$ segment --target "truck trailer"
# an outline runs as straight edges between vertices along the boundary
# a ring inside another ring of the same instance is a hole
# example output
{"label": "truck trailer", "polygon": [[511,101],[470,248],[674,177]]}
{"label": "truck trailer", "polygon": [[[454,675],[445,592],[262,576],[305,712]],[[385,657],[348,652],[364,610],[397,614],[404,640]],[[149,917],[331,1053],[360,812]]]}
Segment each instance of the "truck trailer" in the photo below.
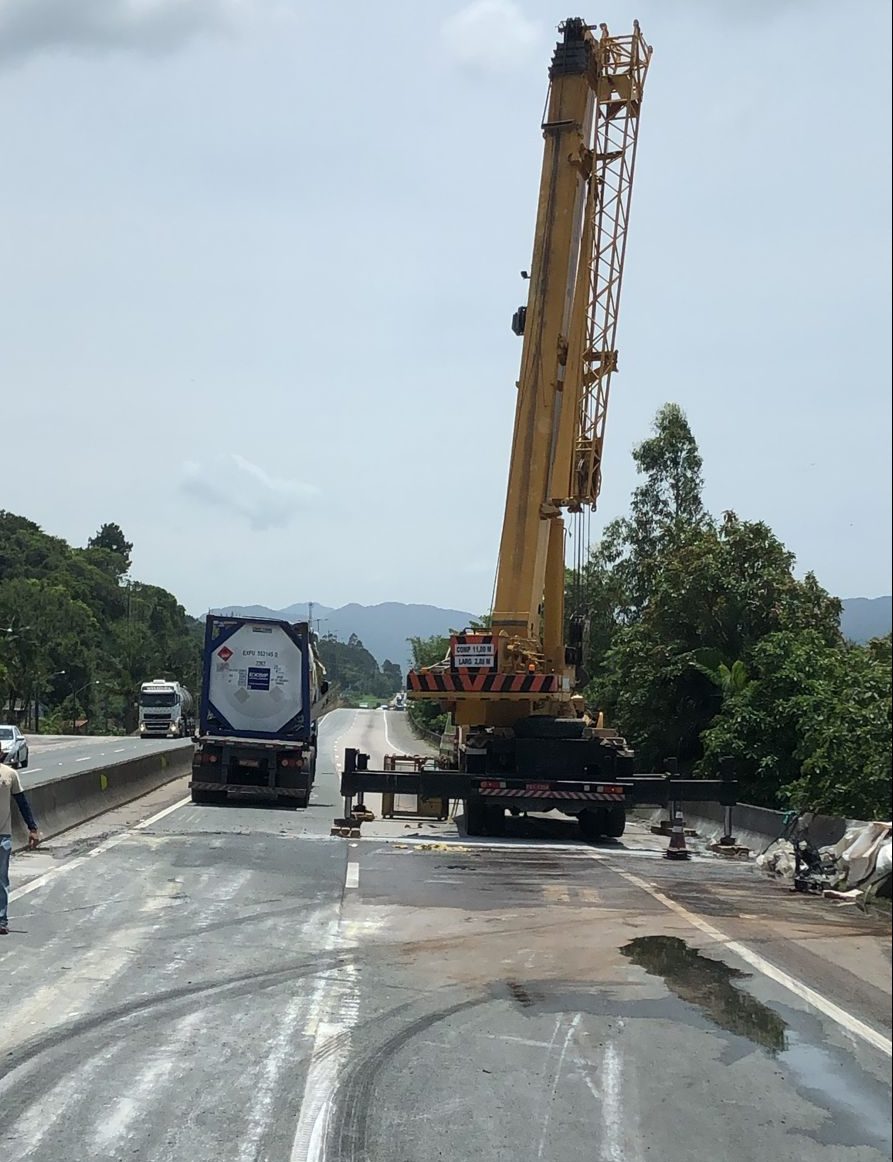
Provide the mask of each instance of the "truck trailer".
{"label": "truck trailer", "polygon": [[199,721],[190,787],[193,803],[226,803],[236,799],[249,799],[306,808],[314,781],[317,750],[316,723],[329,687],[308,624],[280,620],[210,614],[206,619]]}

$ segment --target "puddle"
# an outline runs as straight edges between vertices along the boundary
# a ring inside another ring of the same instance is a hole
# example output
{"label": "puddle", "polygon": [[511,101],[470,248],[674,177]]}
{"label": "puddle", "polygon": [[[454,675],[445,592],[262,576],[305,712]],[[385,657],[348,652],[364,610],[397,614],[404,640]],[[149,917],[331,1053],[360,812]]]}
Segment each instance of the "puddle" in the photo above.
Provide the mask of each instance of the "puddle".
{"label": "puddle", "polygon": [[621,953],[651,975],[662,978],[670,990],[682,1000],[697,1007],[718,1026],[734,1034],[744,1037],[775,1054],[785,1051],[787,1024],[777,1013],[735,985],[735,981],[749,979],[750,974],[703,955],[678,937],[649,936],[636,938],[620,949]]}
{"label": "puddle", "polygon": [[823,1145],[853,1146],[871,1143],[891,1157],[891,1132],[889,1098],[883,1087],[864,1076],[853,1077],[833,1053],[801,1038],[795,1032],[787,1035],[787,1047],[779,1059],[797,1082],[801,1091],[810,1095],[833,1114],[814,1136]]}

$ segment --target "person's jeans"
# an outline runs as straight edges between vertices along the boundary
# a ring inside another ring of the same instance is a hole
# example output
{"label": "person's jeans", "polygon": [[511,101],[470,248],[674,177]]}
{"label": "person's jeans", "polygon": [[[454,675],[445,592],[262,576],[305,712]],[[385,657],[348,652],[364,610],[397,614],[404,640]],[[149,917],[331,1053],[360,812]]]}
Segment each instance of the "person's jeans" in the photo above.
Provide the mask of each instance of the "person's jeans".
{"label": "person's jeans", "polygon": [[0,835],[0,927],[6,926],[7,920],[7,910],[9,890],[9,867],[12,844],[11,835]]}

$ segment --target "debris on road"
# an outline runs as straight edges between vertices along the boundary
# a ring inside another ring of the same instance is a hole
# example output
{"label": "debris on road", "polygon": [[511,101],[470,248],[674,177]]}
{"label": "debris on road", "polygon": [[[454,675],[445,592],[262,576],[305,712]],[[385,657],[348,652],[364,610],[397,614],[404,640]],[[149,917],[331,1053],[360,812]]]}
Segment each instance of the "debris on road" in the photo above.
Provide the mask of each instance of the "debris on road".
{"label": "debris on road", "polygon": [[889,884],[891,876],[891,824],[887,822],[873,822],[851,828],[837,844],[816,849],[804,835],[794,843],[786,839],[779,839],[769,846],[755,861],[757,866],[771,877],[790,881],[795,890],[822,895],[826,898],[840,902],[865,902]]}

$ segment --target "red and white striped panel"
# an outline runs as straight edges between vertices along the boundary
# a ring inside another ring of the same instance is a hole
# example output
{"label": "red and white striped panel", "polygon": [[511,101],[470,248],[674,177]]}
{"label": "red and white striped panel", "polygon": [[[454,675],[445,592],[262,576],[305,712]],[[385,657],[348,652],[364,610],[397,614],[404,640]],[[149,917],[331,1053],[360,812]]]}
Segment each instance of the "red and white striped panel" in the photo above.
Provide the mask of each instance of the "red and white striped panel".
{"label": "red and white striped panel", "polygon": [[486,788],[479,788],[478,792],[481,796],[500,797],[510,797],[536,799],[561,799],[611,801],[621,802],[625,799],[623,794],[612,794],[593,792],[588,792],[549,790],[536,791],[524,789]]}

